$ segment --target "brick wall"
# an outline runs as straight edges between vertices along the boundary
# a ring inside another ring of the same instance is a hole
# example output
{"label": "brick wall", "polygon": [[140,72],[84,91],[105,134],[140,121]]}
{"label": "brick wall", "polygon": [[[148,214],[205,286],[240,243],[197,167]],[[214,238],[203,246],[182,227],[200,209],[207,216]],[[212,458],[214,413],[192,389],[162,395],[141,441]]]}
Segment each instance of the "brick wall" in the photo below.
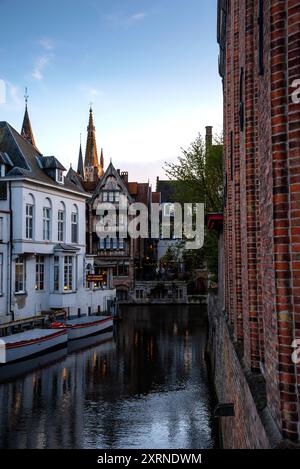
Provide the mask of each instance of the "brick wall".
{"label": "brick wall", "polygon": [[[254,374],[262,373],[266,381],[267,408],[283,436],[295,441],[299,440],[300,394],[300,369],[292,361],[292,341],[300,336],[300,104],[292,103],[293,81],[300,78],[300,0],[219,0],[219,7],[226,15],[226,33],[219,34],[220,47],[226,52],[225,67],[223,71],[224,91],[224,128],[226,197],[224,213],[225,307],[234,332],[233,339],[241,348],[245,369]],[[227,348],[224,353],[229,361],[230,353]]]}

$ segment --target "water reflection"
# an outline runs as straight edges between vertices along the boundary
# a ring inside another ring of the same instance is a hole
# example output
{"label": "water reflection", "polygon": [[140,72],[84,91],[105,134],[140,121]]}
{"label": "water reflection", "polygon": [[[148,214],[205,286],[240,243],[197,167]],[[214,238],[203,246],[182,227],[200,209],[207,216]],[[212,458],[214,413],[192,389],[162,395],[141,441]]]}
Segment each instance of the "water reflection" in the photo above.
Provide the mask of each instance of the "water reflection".
{"label": "water reflection", "polygon": [[[65,349],[49,355],[50,363],[46,365],[47,355],[40,359],[37,369],[27,368],[25,376],[13,379],[6,376],[10,381],[0,385],[0,447],[19,448],[212,448],[213,442],[210,421],[210,402],[204,354],[206,333],[200,309],[156,307],[137,307],[124,312],[124,319],[117,327],[113,338],[111,333],[70,343],[67,356]],[[1,368],[0,376],[5,372]]]}

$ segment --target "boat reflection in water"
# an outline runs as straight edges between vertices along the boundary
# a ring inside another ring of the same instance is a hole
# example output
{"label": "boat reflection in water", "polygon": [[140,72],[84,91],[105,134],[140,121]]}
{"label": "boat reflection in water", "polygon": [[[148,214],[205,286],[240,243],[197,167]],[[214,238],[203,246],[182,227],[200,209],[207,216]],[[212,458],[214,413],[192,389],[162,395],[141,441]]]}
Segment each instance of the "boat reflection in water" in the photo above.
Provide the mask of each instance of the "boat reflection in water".
{"label": "boat reflection in water", "polygon": [[0,447],[16,448],[208,448],[214,445],[211,427],[211,403],[204,357],[206,330],[202,312],[198,308],[153,307],[129,307],[123,314],[123,319],[115,331],[95,336],[68,343],[68,350],[58,350],[62,354],[55,360],[54,354],[48,354],[50,362],[46,365],[46,356],[39,357],[37,369],[29,368],[23,370],[25,376],[13,379],[11,374],[10,381],[0,385]]}

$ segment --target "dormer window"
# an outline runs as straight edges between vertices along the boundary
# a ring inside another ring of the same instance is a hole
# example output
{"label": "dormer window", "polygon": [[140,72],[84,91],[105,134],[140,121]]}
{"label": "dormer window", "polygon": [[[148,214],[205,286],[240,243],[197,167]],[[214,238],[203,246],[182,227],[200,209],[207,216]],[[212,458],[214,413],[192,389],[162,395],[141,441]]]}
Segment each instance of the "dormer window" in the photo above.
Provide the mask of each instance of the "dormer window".
{"label": "dormer window", "polygon": [[63,171],[59,169],[57,169],[56,172],[56,181],[61,184],[63,184],[64,180],[63,173]]}

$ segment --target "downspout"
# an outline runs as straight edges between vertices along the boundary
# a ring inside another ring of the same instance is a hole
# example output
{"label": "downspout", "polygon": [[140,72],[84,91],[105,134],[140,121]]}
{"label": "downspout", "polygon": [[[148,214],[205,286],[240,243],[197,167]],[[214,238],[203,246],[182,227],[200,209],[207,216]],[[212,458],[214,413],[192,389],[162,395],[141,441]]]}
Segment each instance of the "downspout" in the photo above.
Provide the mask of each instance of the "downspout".
{"label": "downspout", "polygon": [[8,311],[9,311],[11,315],[12,321],[14,321],[14,312],[12,309],[12,297],[11,299],[12,293],[12,252],[13,230],[13,219],[12,206],[11,185],[11,181],[8,182],[9,186],[9,212],[10,216],[9,225],[9,249],[8,258],[9,262],[8,271]]}

